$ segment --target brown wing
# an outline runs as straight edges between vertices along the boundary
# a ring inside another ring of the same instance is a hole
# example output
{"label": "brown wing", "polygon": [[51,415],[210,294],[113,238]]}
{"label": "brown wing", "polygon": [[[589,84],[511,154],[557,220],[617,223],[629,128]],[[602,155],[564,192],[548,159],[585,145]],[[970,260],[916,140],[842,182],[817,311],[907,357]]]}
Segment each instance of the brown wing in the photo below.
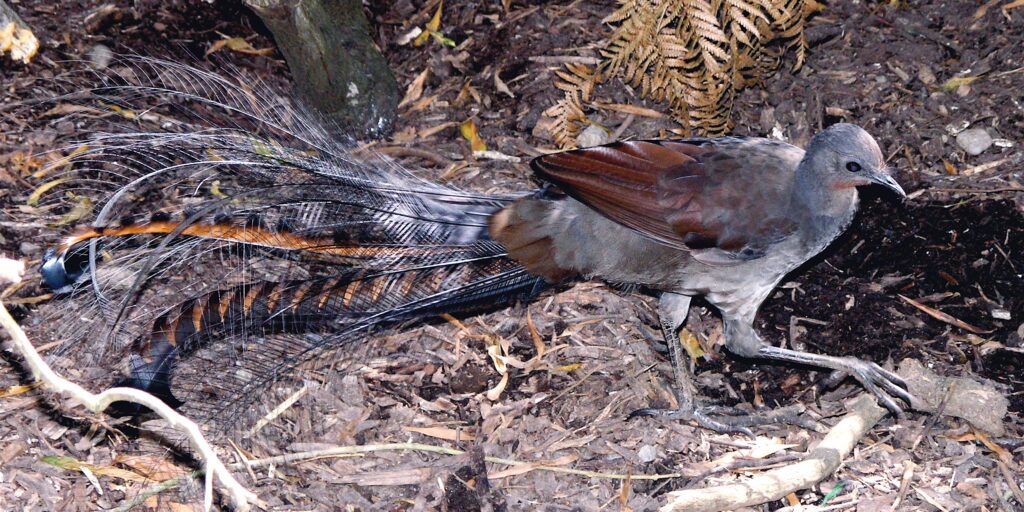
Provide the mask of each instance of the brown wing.
{"label": "brown wing", "polygon": [[785,217],[785,208],[796,165],[803,151],[780,143],[754,144],[743,139],[710,139],[702,141],[633,141],[542,156],[533,160],[531,166],[539,177],[556,185],[567,194],[613,220],[661,243],[685,249],[717,248],[744,257],[757,257],[763,249],[793,227]]}

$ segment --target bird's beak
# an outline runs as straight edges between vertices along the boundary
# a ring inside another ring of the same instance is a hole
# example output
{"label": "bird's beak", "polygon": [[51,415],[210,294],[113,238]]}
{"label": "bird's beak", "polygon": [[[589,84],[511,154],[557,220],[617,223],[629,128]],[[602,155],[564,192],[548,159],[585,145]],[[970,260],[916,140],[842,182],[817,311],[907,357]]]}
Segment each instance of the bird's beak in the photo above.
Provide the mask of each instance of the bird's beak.
{"label": "bird's beak", "polygon": [[892,176],[887,173],[881,172],[870,173],[870,180],[871,182],[882,186],[892,191],[902,199],[906,199],[906,194],[904,190]]}

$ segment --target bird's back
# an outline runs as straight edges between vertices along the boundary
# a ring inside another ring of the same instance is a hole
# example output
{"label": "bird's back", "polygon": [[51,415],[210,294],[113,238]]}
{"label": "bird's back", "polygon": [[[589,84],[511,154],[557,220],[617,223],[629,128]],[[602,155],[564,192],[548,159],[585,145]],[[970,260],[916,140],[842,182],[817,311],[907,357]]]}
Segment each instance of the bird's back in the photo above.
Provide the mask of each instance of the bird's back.
{"label": "bird's back", "polygon": [[613,281],[647,285],[662,289],[693,287],[694,276],[717,274],[716,268],[724,268],[723,273],[735,273],[736,267],[763,258],[797,227],[789,208],[796,169],[805,152],[798,147],[767,139],[733,138],[629,142],[555,154],[536,159],[532,165],[540,177],[554,184],[565,195],[549,194],[520,200],[493,218],[490,234],[507,248],[511,256],[536,273],[555,281],[576,274]]}

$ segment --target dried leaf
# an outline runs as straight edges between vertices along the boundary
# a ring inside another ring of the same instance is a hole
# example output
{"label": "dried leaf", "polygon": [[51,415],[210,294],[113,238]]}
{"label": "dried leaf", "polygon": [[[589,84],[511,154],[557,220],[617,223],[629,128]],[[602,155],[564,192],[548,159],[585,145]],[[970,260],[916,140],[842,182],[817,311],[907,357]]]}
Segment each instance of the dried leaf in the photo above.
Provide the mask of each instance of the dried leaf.
{"label": "dried leaf", "polygon": [[89,150],[89,146],[85,144],[79,146],[70,153],[48,164],[43,168],[31,175],[32,179],[40,179],[56,169],[62,169],[66,167],[70,164],[71,160]]}
{"label": "dried leaf", "polygon": [[578,456],[571,454],[556,459],[543,461],[517,464],[507,469],[488,474],[489,479],[496,479],[509,477],[524,474],[539,468],[544,467],[563,466],[576,461]]}
{"label": "dried leaf", "polygon": [[419,99],[422,95],[424,87],[425,81],[429,74],[430,68],[425,68],[408,86],[404,97],[397,107],[401,108]]}
{"label": "dried leaf", "polygon": [[95,108],[84,105],[79,105],[67,103],[61,103],[41,114],[41,117],[50,117],[61,116],[70,114],[87,113],[91,115],[91,117],[100,117],[107,114]]}
{"label": "dried leaf", "polygon": [[441,44],[453,47],[457,45],[452,40],[444,36],[440,31],[442,12],[443,14],[443,0],[439,2],[436,10],[430,21],[425,26],[423,32],[416,37],[413,41],[413,46],[422,46],[428,38],[432,38]]}
{"label": "dried leaf", "polygon": [[636,115],[642,117],[653,118],[658,119],[667,117],[664,113],[655,110],[637,106],[624,104],[595,103],[598,108]]}
{"label": "dried leaf", "polygon": [[460,125],[460,132],[463,137],[470,142],[470,147],[473,152],[487,151],[487,146],[481,138],[480,138],[476,124],[471,118]]}
{"label": "dried leaf", "polygon": [[684,327],[679,333],[679,341],[687,352],[691,359],[695,360],[706,355],[702,348],[698,338],[693,333]]}
{"label": "dried leaf", "polygon": [[254,48],[248,41],[243,38],[237,37],[230,37],[224,36],[223,38],[213,43],[206,51],[204,55],[206,57],[224,48],[240,53],[251,55],[265,56],[273,54],[274,48],[270,47],[261,49]]}
{"label": "dried leaf", "polygon": [[478,90],[472,86],[471,80],[466,80],[461,88],[459,93],[453,102],[453,106],[460,107],[466,104],[471,97],[476,103],[482,103],[482,97]]}
{"label": "dried leaf", "polygon": [[537,357],[540,357],[544,355],[546,351],[546,347],[542,338],[532,318],[529,308],[527,308],[527,326],[534,346],[537,353]]}
{"label": "dried leaf", "polygon": [[209,190],[212,195],[218,198],[224,199],[230,197],[220,189],[220,180],[215,180],[211,182]]}
{"label": "dried leaf", "polygon": [[486,396],[489,400],[494,401],[498,400],[507,386],[509,379],[508,365],[507,361],[509,357],[508,352],[510,345],[506,340],[496,336],[485,336],[485,341],[487,344],[487,353],[491,360],[496,370],[502,376],[500,382],[491,389],[487,391]]}
{"label": "dried leaf", "polygon": [[962,76],[950,78],[943,84],[942,89],[946,92],[952,92],[956,91],[961,87],[970,84],[979,78],[978,76]]}
{"label": "dried leaf", "polygon": [[514,99],[515,96],[508,87],[506,83],[500,78],[499,70],[494,70],[494,81],[496,90]]}
{"label": "dried leaf", "polygon": [[94,204],[92,198],[68,192],[67,196],[75,205],[54,224],[57,226],[62,226],[75,223],[89,216],[93,209]]}
{"label": "dried leaf", "polygon": [[137,119],[137,114],[133,111],[129,109],[126,109],[117,105],[106,105],[109,109],[127,119],[132,120]]}
{"label": "dried leaf", "polygon": [[957,171],[956,167],[950,162],[946,159],[942,159],[945,171],[949,175],[956,175]]}
{"label": "dried leaf", "polygon": [[1013,456],[1010,452],[990,439],[989,435],[972,427],[972,429],[975,439],[979,441],[983,444],[990,450],[997,455],[1000,460],[1008,466],[1012,468],[1017,468]]}
{"label": "dried leaf", "polygon": [[93,464],[81,462],[69,457],[51,456],[44,456],[39,459],[43,462],[62,469],[73,471],[81,471],[85,469],[95,475],[104,476],[108,476],[128,481],[147,483],[151,483],[151,480],[144,476],[134,472],[111,466]]}
{"label": "dried leaf", "polygon": [[980,19],[985,16],[985,15],[991,7],[997,4],[1003,0],[989,0],[984,4],[977,9],[971,18],[976,21]]}
{"label": "dried leaf", "polygon": [[1024,7],[1024,0],[1016,0],[1001,7],[1005,14],[1010,10],[1022,7]]}
{"label": "dried leaf", "polygon": [[[695,0],[668,0],[657,2],[634,0],[620,0],[620,7],[603,21],[616,26],[601,52],[605,60],[600,69],[608,75],[620,77],[646,98],[667,104],[672,118],[684,127],[684,135],[695,129],[706,135],[725,134],[731,127],[730,115],[736,92],[743,87],[758,83],[778,67],[778,58],[764,49],[768,42],[780,40],[787,46],[796,49],[796,69],[802,64],[806,50],[803,28],[808,16],[823,6],[812,0],[732,0],[724,2],[710,2]],[[589,101],[594,86],[604,79],[595,74],[592,81],[572,68],[556,72],[560,80],[555,86],[566,92],[566,96],[544,114],[554,118],[552,133],[559,146],[568,147],[585,124],[582,105]],[[651,110],[632,113],[654,117]]]}
{"label": "dried leaf", "polygon": [[436,31],[440,30],[441,20],[442,15],[443,11],[443,0],[438,2],[437,8],[431,19],[426,25],[426,31]]}
{"label": "dried leaf", "polygon": [[445,427],[424,427],[402,426],[403,430],[420,434],[439,439],[443,439],[453,441],[473,441],[476,439],[474,435],[464,430],[458,430]]}
{"label": "dried leaf", "polygon": [[71,178],[66,177],[64,178],[59,178],[43,184],[35,189],[29,196],[26,202],[27,206],[37,206],[39,201],[44,194],[51,189],[63,183],[68,182]]}
{"label": "dried leaf", "polygon": [[120,455],[115,458],[115,463],[126,466],[130,468],[140,475],[149,480],[160,482],[188,475],[190,472],[175,464],[166,458],[155,456],[128,456]]}
{"label": "dried leaf", "polygon": [[27,385],[17,385],[9,387],[5,389],[0,390],[0,398],[5,398],[22,394],[27,392],[40,386],[40,382]]}

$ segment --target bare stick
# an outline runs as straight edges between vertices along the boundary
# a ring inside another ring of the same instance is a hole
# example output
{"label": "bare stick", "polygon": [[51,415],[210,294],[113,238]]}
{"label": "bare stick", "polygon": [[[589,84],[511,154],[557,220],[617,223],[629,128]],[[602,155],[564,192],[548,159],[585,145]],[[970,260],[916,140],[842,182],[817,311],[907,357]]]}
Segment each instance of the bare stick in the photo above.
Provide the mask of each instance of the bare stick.
{"label": "bare stick", "polygon": [[817,447],[801,462],[772,470],[739,483],[707,488],[681,490],[669,493],[669,501],[660,508],[660,512],[690,512],[727,510],[758,505],[783,498],[790,493],[813,486],[834,472],[857,443],[884,415],[886,411],[877,405],[873,397],[865,394],[852,403],[846,416],[834,426]]}
{"label": "bare stick", "polygon": [[172,426],[184,432],[206,464],[204,505],[206,510],[212,509],[212,478],[216,476],[236,509],[242,511],[250,511],[250,503],[258,503],[258,497],[246,489],[236,480],[216,454],[213,447],[206,441],[198,425],[175,411],[159,399],[143,391],[126,387],[111,388],[97,395],[89,392],[80,386],[56,374],[39,355],[23,331],[0,302],[0,323],[10,336],[15,350],[20,354],[36,380],[58,394],[67,395],[93,412],[100,413],[114,402],[125,401],[145,406],[167,421]]}

